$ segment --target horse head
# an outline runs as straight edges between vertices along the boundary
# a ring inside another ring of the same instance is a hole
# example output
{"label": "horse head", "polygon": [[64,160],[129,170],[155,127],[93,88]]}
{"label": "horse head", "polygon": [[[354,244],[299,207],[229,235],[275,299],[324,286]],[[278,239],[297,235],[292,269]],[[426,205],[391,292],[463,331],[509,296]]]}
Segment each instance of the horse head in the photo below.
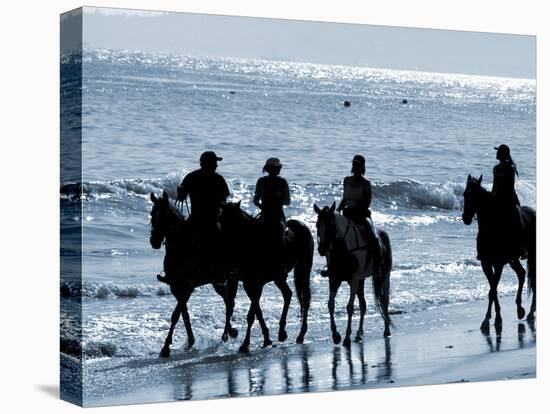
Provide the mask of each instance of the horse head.
{"label": "horse head", "polygon": [[158,198],[154,193],[151,193],[150,198],[153,203],[153,206],[150,214],[151,218],[151,233],[150,240],[151,246],[155,249],[159,249],[162,245],[163,242],[169,233],[170,229],[182,222],[183,218],[175,208],[170,204],[169,197],[166,191],[163,191],[162,197]]}
{"label": "horse head", "polygon": [[321,209],[314,203],[314,209],[318,216],[316,224],[318,244],[318,251],[321,256],[325,256],[328,252],[330,246],[336,235],[335,210],[336,206],[334,201],[331,207],[326,206]]}
{"label": "horse head", "polygon": [[225,202],[221,204],[221,212],[219,220],[222,231],[231,232],[237,229],[237,231],[246,220],[246,214],[241,208],[241,201],[236,202]]}
{"label": "horse head", "polygon": [[468,174],[465,190],[463,194],[464,200],[464,205],[462,217],[464,224],[469,225],[472,223],[474,217],[478,211],[479,207],[480,197],[484,190],[481,184],[483,178],[483,174],[477,179]]}

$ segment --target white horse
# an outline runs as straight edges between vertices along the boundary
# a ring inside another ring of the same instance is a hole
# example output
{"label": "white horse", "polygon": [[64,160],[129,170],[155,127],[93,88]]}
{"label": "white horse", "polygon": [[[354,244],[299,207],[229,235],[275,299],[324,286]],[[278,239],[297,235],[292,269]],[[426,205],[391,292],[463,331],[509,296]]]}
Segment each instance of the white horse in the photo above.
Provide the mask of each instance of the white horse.
{"label": "white horse", "polygon": [[[314,209],[318,216],[316,225],[317,229],[319,255],[327,257],[327,263],[329,270],[329,284],[330,292],[328,304],[333,341],[337,345],[341,339],[337,329],[334,317],[334,305],[337,292],[342,282],[347,281],[350,286],[350,295],[347,307],[348,320],[345,339],[342,345],[350,346],[351,327],[355,298],[358,297],[360,308],[360,322],[355,341],[362,342],[364,317],[366,310],[366,303],[364,295],[364,286],[365,278],[373,275],[373,258],[368,254],[367,244],[360,227],[342,215],[335,213],[335,202],[331,207],[327,206],[321,209],[315,204]],[[389,302],[390,276],[392,265],[392,250],[388,234],[382,229],[375,227],[375,233],[380,240],[381,256],[382,260],[380,277],[372,277],[372,281],[377,308],[383,316],[385,325],[384,336],[390,336],[390,328],[391,322],[388,311]]]}

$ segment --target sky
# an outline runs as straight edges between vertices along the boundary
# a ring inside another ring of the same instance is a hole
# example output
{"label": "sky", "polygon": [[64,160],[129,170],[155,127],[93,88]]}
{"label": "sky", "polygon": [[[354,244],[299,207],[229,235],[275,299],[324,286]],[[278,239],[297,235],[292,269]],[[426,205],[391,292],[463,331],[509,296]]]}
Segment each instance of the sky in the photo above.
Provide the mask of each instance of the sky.
{"label": "sky", "polygon": [[425,29],[257,18],[177,13],[136,11],[86,7],[84,17],[83,43],[86,47],[168,53],[183,55],[254,58],[392,69],[524,78],[536,78],[536,36]]}

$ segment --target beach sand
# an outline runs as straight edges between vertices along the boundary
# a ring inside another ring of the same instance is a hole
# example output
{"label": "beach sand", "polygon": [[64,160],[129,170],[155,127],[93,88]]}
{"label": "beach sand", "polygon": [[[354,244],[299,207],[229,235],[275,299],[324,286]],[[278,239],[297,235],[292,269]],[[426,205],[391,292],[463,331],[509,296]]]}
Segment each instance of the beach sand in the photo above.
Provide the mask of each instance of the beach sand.
{"label": "beach sand", "polygon": [[[174,344],[171,359],[152,358],[148,359],[110,358],[88,361],[85,365],[85,406],[93,406],[232,397],[406,386],[508,379],[534,378],[536,374],[536,330],[533,324],[516,320],[514,297],[501,298],[503,322],[502,330],[498,331],[492,324],[489,335],[482,334],[479,328],[486,309],[486,301],[472,302],[431,309],[421,312],[392,316],[396,326],[390,338],[382,338],[382,325],[379,317],[366,319],[365,324],[378,323],[381,328],[365,335],[364,343],[353,343],[350,350],[327,341],[299,345],[288,343],[267,349],[259,349],[260,338],[255,336],[250,353],[246,355],[231,354],[220,355],[208,349],[185,350],[184,344]],[[75,364],[62,354],[62,363]],[[242,339],[241,333],[234,344],[234,349]],[[346,327],[341,322],[339,327],[341,335]],[[276,337],[273,324],[272,337]],[[331,330],[326,326],[327,336]]]}

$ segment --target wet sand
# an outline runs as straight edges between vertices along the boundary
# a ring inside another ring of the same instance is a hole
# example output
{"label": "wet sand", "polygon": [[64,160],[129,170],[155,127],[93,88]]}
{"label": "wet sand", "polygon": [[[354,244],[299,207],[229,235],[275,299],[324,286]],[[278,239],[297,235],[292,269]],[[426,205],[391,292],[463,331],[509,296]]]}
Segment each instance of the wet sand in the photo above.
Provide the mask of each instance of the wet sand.
{"label": "wet sand", "polygon": [[[329,342],[307,343],[303,345],[287,344],[266,349],[258,349],[259,337],[249,355],[209,355],[213,350],[201,349],[188,350],[174,346],[171,359],[154,358],[148,359],[109,358],[85,363],[85,406],[94,406],[233,397],[389,387],[528,378],[534,378],[536,374],[536,330],[533,324],[517,320],[513,297],[501,298],[503,325],[501,331],[492,326],[488,335],[478,330],[486,308],[486,302],[473,302],[407,314],[392,316],[397,329],[390,338],[383,338],[381,329],[367,335],[362,343],[353,343],[350,349]],[[69,364],[73,363],[63,356],[62,360]],[[366,319],[365,324],[372,323],[373,319]],[[345,327],[340,323],[340,334]]]}

